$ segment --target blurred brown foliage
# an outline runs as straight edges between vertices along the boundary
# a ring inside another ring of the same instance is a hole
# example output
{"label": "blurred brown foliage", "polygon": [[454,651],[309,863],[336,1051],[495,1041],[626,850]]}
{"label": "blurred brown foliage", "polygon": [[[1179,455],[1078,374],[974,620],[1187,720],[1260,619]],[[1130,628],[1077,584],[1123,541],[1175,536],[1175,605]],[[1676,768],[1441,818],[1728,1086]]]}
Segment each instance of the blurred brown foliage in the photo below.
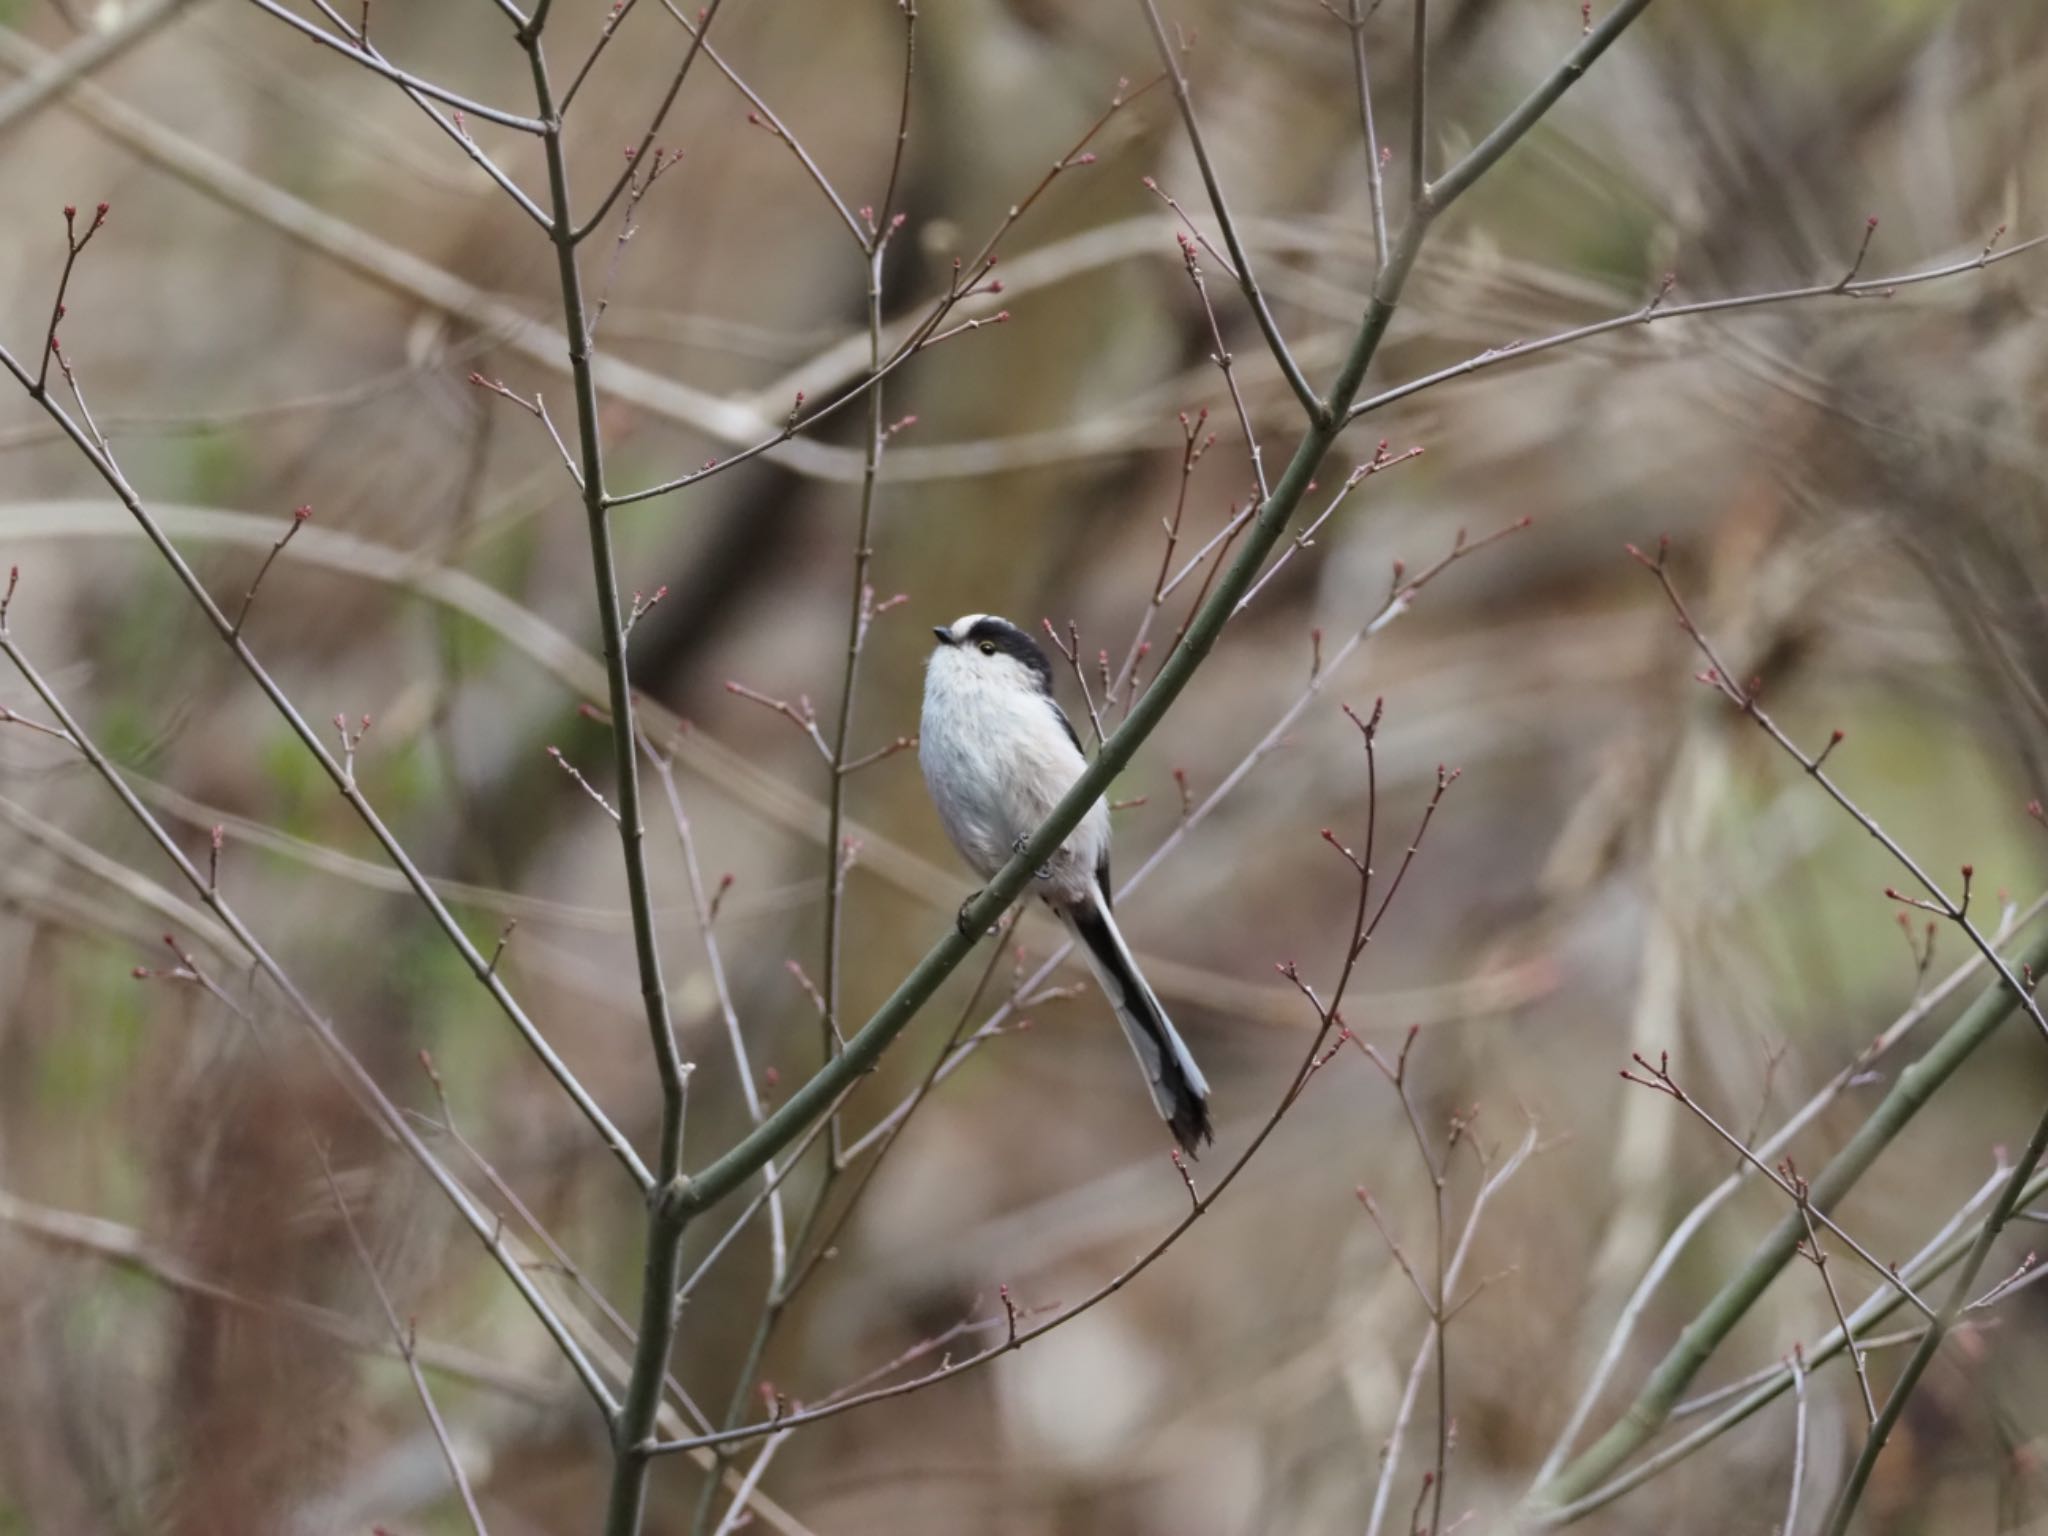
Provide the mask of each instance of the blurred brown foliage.
{"label": "blurred brown foliage", "polygon": [[[1505,1150],[1533,1116],[1545,1151],[1491,1205],[1474,1271],[1509,1269],[1451,1331],[1452,1506],[1490,1529],[1528,1486],[1613,1316],[1675,1215],[1727,1170],[1699,1126],[1616,1076],[1631,1050],[1668,1052],[1732,1124],[1773,1123],[1846,1060],[1912,997],[1884,856],[1692,676],[1699,663],[1621,546],[1667,534],[1702,621],[1815,743],[1848,734],[1834,767],[1928,866],[1976,861],[1978,889],[2028,902],[2048,874],[2023,805],[2048,786],[2041,444],[2048,334],[2037,258],[1902,292],[1679,321],[1508,364],[1415,397],[1354,428],[1354,459],[1380,438],[1427,451],[1374,478],[1230,629],[1211,663],[1117,788],[1126,872],[1180,817],[1179,769],[1199,800],[1260,740],[1330,653],[1381,605],[1395,558],[1426,566],[1466,530],[1529,530],[1458,565],[1331,677],[1298,726],[1121,910],[1149,972],[1208,1068],[1227,1154],[1269,1113],[1314,1022],[1275,962],[1333,965],[1351,876],[1316,833],[1355,835],[1365,803],[1356,738],[1337,701],[1384,698],[1381,825],[1406,832],[1440,762],[1464,769],[1345,1016],[1366,1040],[1396,1045],[1409,1027],[1431,1121],[1478,1106],[1477,1135]],[[373,798],[485,948],[515,916],[504,974],[597,1099],[644,1145],[656,1115],[612,826],[546,757],[547,746],[602,781],[603,727],[584,714],[558,638],[592,650],[590,575],[573,488],[539,423],[464,382],[471,369],[565,403],[550,251],[528,222],[387,84],[228,0],[198,0],[70,92],[0,126],[0,335],[32,356],[62,261],[60,205],[114,207],[81,266],[61,334],[130,476],[231,602],[293,508],[316,510],[267,579],[248,636],[307,713],[371,715],[358,769]],[[464,1527],[444,1470],[321,1181],[316,1146],[342,1169],[386,1284],[460,1372],[434,1378],[498,1536],[595,1528],[608,1458],[547,1340],[411,1165],[371,1134],[302,1036],[260,1009],[252,1023],[177,980],[131,978],[194,945],[226,990],[254,996],[219,938],[144,841],[61,745],[0,728],[0,1531],[453,1531]],[[764,1482],[784,1530],[1186,1534],[1359,1530],[1423,1317],[1351,1191],[1368,1185],[1404,1240],[1426,1246],[1428,1194],[1388,1084],[1353,1054],[1322,1076],[1214,1213],[1127,1293],[991,1368],[793,1437]],[[1996,226],[2038,233],[2048,129],[2048,14],[2037,6],[1898,0],[1860,8],[1725,0],[1657,7],[1438,233],[1375,369],[1385,384],[1644,303],[1668,269],[1676,301],[1833,279],[1880,219],[1865,276],[1972,255]],[[391,1093],[426,1117],[440,1112],[414,1057],[430,1050],[459,1125],[622,1305],[637,1292],[640,1206],[101,487],[18,395],[0,402],[0,563],[20,565],[19,639],[196,857],[227,826],[222,880]],[[944,343],[890,380],[874,580],[910,601],[877,621],[859,693],[862,750],[913,731],[928,627],[964,611],[1071,621],[1119,658],[1148,597],[1179,475],[1179,412],[1208,408],[1216,446],[1188,504],[1205,540],[1249,483],[1155,176],[1202,223],[1200,184],[1164,91],[1124,112],[1014,234],[999,270],[1010,322]],[[627,585],[671,592],[634,633],[634,675],[693,729],[683,779],[708,879],[735,876],[718,923],[737,1006],[770,1101],[815,1065],[817,1015],[787,963],[820,950],[822,781],[812,745],[726,680],[779,697],[835,698],[844,648],[858,411],[799,450],[618,514]],[[1127,1263],[1184,1210],[1185,1194],[1099,998],[1026,1008],[1032,1026],[994,1041],[930,1099],[774,1342],[764,1371],[792,1399],[816,1398],[963,1318],[1075,1298]],[[815,186],[712,70],[693,73],[662,139],[682,157],[619,252],[599,343],[620,485],[683,473],[736,444],[705,430],[722,400],[777,420],[859,373],[863,264]],[[1175,5],[1218,165],[1291,337],[1325,374],[1363,306],[1372,253],[1346,29],[1310,0]],[[928,0],[888,311],[919,303],[1129,78],[1153,73],[1135,7],[1086,0]],[[2027,1291],[1923,1384],[1866,1506],[1868,1528],[1943,1532],[2039,1529],[2048,1321]],[[899,80],[900,21],[883,0],[733,0],[718,46],[857,204],[886,178]],[[2048,1083],[2039,1041],[2004,1032],[1934,1103],[1842,1213],[1878,1253],[1903,1255],[2024,1135]],[[905,753],[853,779],[846,1011],[855,1022],[888,992],[968,892]],[[1442,3],[1434,17],[1434,152],[1448,159],[1517,97],[1579,27],[1577,8],[1532,0]],[[1782,1404],[1586,1529],[1763,1530],[1778,1518],[1790,1421]],[[703,949],[667,824],[649,820],[674,1000],[691,1060],[691,1163],[745,1129]],[[523,62],[489,3],[377,6],[377,40],[406,67],[481,99],[523,104]],[[577,172],[587,187],[613,176],[684,44],[659,12],[637,17],[578,102]],[[715,1414],[733,1386],[767,1273],[758,1234],[746,1237],[686,1309],[674,1374]],[[1784,1206],[1751,1189],[1719,1218],[1657,1299],[1622,1390]],[[1832,1321],[1812,1271],[1793,1265],[1743,1326],[1712,1378],[1732,1378]],[[856,1132],[913,1086],[962,1007],[972,960],[851,1102]],[[77,25],[119,25],[128,6],[0,0],[9,69],[65,46]],[[1232,292],[1219,307],[1253,413],[1285,452],[1294,404]],[[1810,1476],[1831,1485],[1863,1429],[1839,1365],[1813,1382]],[[1367,26],[1383,138],[1404,147],[1405,6]],[[678,1457],[657,1471],[651,1530],[686,1530],[703,1473]],[[1801,1137],[1816,1167],[1875,1100],[1861,1088]],[[528,186],[538,148],[473,123]],[[594,39],[598,0],[560,0],[564,39]],[[1412,1432],[1393,1520],[1427,1458]]]}

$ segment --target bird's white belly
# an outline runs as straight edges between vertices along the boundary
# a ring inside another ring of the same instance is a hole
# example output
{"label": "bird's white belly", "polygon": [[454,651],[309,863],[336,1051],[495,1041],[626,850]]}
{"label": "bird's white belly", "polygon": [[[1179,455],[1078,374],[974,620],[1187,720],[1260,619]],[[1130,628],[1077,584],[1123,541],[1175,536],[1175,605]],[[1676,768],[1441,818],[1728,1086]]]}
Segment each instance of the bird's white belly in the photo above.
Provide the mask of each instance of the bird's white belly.
{"label": "bird's white belly", "polygon": [[[1016,841],[1033,833],[1087,766],[1047,701],[1037,695],[983,686],[973,677],[944,677],[935,669],[928,676],[918,752],[928,787],[949,836],[978,875],[989,876],[1010,859]],[[1086,891],[1105,847],[1108,831],[1106,808],[1099,801],[1046,866],[1051,878],[1035,884],[1039,893],[1057,900],[1076,900]]]}

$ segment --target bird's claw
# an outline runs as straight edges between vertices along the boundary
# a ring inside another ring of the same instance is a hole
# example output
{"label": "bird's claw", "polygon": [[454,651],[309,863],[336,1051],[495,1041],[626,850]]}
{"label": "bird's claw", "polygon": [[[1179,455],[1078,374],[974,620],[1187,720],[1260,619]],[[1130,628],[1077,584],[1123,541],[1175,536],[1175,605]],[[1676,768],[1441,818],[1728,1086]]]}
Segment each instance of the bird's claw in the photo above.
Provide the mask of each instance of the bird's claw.
{"label": "bird's claw", "polygon": [[[1023,834],[1019,834],[1012,842],[1011,847],[1012,854],[1021,854],[1027,849],[1029,838]],[[1039,881],[1049,881],[1052,877],[1052,865],[1048,862],[1040,866],[1034,874]]]}

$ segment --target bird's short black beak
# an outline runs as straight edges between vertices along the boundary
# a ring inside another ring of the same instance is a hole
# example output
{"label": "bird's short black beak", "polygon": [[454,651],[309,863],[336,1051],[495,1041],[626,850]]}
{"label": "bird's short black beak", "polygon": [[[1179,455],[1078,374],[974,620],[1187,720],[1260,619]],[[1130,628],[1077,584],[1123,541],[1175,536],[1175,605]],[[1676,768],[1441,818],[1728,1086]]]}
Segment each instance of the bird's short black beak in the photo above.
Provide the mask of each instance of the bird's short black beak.
{"label": "bird's short black beak", "polygon": [[943,626],[934,626],[933,633],[940,643],[947,645],[952,645],[957,643],[950,629]]}

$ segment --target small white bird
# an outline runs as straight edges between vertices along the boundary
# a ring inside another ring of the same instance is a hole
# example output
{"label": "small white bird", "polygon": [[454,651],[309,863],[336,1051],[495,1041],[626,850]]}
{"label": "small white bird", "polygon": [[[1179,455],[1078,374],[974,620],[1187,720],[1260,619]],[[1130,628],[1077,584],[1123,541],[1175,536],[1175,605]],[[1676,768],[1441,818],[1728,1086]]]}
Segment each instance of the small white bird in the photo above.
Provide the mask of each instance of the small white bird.
{"label": "small white bird", "polygon": [[[951,840],[978,875],[989,878],[1024,846],[1087,766],[1076,732],[1053,696],[1050,660],[1032,637],[1003,618],[975,613],[933,630],[938,642],[927,665],[918,754],[929,791]],[[1111,915],[1110,828],[1108,808],[1100,799],[1036,875],[1036,892],[1069,929],[1122,1025],[1148,1082],[1155,1105],[1181,1147],[1191,1155],[1213,1137],[1206,1082],[1124,943]]]}

